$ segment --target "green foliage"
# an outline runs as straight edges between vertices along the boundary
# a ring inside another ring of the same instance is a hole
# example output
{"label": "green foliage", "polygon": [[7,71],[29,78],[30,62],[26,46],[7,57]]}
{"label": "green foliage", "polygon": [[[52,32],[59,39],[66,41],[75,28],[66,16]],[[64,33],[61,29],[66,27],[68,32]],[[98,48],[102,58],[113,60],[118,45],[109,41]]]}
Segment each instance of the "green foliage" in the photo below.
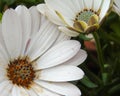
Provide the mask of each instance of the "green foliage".
{"label": "green foliage", "polygon": [[[101,69],[98,63],[99,63],[97,58],[97,60],[94,60],[97,55],[96,51],[89,51],[88,49],[88,56],[87,65],[86,67],[84,63],[82,66],[83,67],[79,66],[82,68],[86,74],[86,75],[88,78],[86,81],[86,77],[80,81],[78,83],[79,88],[82,89],[83,96],[119,96],[120,92],[120,18],[116,13],[112,12],[111,12],[109,16],[107,17],[106,18],[102,25],[97,32],[99,41],[100,41],[102,55],[103,55],[102,57],[104,61],[103,66],[103,71],[105,72],[101,72],[100,69]],[[92,62],[94,67],[94,69],[92,69],[91,65],[88,64],[92,64],[89,62]],[[80,35],[80,40],[78,39],[81,42],[82,39],[84,41],[86,39],[81,38],[81,36]],[[98,68],[98,70],[94,70]],[[95,83],[95,87],[93,86]],[[92,57],[92,58],[90,57],[91,55]]]}
{"label": "green foliage", "polygon": [[43,0],[0,0],[0,12],[4,12],[7,6],[8,8],[11,7],[9,8],[14,8],[18,5],[22,5],[21,4],[26,6],[29,7],[34,6],[40,3],[43,3],[45,1]]}
{"label": "green foliage", "polygon": [[17,0],[4,0],[2,1],[8,5],[14,4],[13,3]]}
{"label": "green foliage", "polygon": [[94,88],[99,87],[94,83],[86,76],[83,76],[85,77],[81,80],[81,84],[82,82],[86,87],[90,88]]}
{"label": "green foliage", "polygon": [[2,18],[2,13],[0,13],[0,22]]}

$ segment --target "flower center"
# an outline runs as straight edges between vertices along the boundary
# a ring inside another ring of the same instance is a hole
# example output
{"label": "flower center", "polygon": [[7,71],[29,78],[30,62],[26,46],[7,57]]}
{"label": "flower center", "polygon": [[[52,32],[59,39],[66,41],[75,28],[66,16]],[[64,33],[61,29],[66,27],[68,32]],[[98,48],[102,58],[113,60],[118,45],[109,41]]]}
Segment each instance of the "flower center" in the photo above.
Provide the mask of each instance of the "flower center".
{"label": "flower center", "polygon": [[93,17],[94,14],[98,14],[92,10],[85,10],[80,12],[76,15],[75,21],[76,20],[78,20],[83,21],[87,23],[88,23],[92,15]]}
{"label": "flower center", "polygon": [[29,88],[31,84],[32,84],[35,77],[35,72],[33,68],[32,63],[30,62],[28,57],[24,58],[21,58],[23,59],[19,58],[12,61],[8,64],[7,73],[7,77],[8,75],[9,80],[11,80],[13,84],[17,84],[16,85],[24,87]]}

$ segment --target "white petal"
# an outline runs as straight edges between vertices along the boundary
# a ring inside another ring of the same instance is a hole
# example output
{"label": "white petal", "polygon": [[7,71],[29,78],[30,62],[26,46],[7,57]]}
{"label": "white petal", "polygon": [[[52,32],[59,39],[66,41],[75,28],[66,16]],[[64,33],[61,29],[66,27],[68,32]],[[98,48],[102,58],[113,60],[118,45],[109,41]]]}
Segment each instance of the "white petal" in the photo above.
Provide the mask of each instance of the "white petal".
{"label": "white petal", "polygon": [[0,42],[3,46],[4,44],[3,45],[4,42],[2,32],[2,25],[0,21]]}
{"label": "white petal", "polygon": [[60,33],[60,34],[54,44],[55,45],[61,42],[68,40],[70,40],[71,37],[66,35],[65,33],[61,32]]}
{"label": "white petal", "polygon": [[[85,6],[84,7],[84,3],[83,0],[69,0],[69,2],[71,2],[74,8],[74,11],[77,11],[75,12],[76,14],[83,10]],[[66,1],[67,1],[68,0],[66,0]]]}
{"label": "white petal", "polygon": [[63,25],[63,23],[60,18],[59,18],[55,12],[55,11],[50,8],[49,8],[44,4],[41,4],[37,5],[37,8],[39,12],[46,16],[47,16],[47,18],[55,24],[59,25]]}
{"label": "white petal", "polygon": [[20,93],[20,89],[19,91],[18,86],[14,85],[12,89],[11,96],[21,96]]}
{"label": "white petal", "polygon": [[107,12],[109,9],[111,0],[104,0],[102,6],[100,14],[100,22],[102,20],[107,13]]}
{"label": "white petal", "polygon": [[12,90],[12,96],[29,96],[26,90],[23,88],[19,86],[14,85],[13,89]]}
{"label": "white petal", "polygon": [[[78,12],[79,11],[75,9],[78,7],[75,7],[75,5],[73,1],[74,0],[68,0],[70,1],[66,0],[52,0],[52,3],[51,0],[45,0],[46,4],[49,8],[53,8],[54,11],[58,11],[65,19],[65,21],[72,20],[70,21],[74,20],[74,18]],[[67,23],[69,24],[68,21]],[[58,7],[58,5],[59,5],[59,6]],[[77,6],[77,5],[76,4],[76,6]],[[63,9],[64,9],[64,10],[63,11]],[[69,20],[66,20],[67,19]]]}
{"label": "white petal", "polygon": [[87,9],[91,9],[92,8],[93,0],[84,0],[85,4],[87,8]]}
{"label": "white petal", "polygon": [[61,96],[51,91],[41,87],[41,86],[37,84],[33,84],[35,85],[32,85],[32,89],[40,96]]}
{"label": "white petal", "polygon": [[[78,7],[77,13],[81,12],[82,11],[86,8],[85,1],[83,0],[73,0],[72,1],[77,3],[73,6],[75,6]],[[78,6],[76,6],[76,5],[77,5]]]}
{"label": "white petal", "polygon": [[0,93],[4,91],[4,89],[8,86],[10,82],[7,80],[3,80],[5,81],[0,82]]}
{"label": "white petal", "polygon": [[120,17],[120,8],[119,8],[114,5],[113,7],[113,11],[115,11]]}
{"label": "white petal", "polygon": [[50,48],[53,43],[54,43],[58,36],[60,32],[59,31],[56,25],[55,25],[49,21],[48,20],[46,17],[43,23],[42,21],[42,24],[40,28],[40,30],[38,34],[36,34],[36,36],[31,40],[29,48],[31,49],[28,49],[28,56],[30,56],[31,60],[33,60],[40,56],[49,48]]}
{"label": "white petal", "polygon": [[78,50],[80,51],[72,58],[68,61],[62,64],[65,65],[72,65],[77,66],[83,63],[87,57],[87,55],[86,51],[82,50]]}
{"label": "white petal", "polygon": [[37,9],[41,14],[45,15],[45,13],[47,9],[47,8],[46,4],[42,3],[43,4],[39,4],[37,5]]}
{"label": "white petal", "polygon": [[[5,42],[4,42],[2,30],[2,23],[0,21],[0,44],[1,42],[0,46],[3,46],[5,50],[6,50]],[[8,52],[6,52],[6,53],[7,53]]]}
{"label": "white petal", "polygon": [[115,3],[120,10],[120,0],[114,0]]}
{"label": "white petal", "polygon": [[70,83],[58,83],[48,82],[40,81],[36,81],[37,85],[38,83],[39,85],[44,87],[45,88],[57,93],[62,95],[65,96],[80,96],[81,94],[80,90],[74,85]]}
{"label": "white petal", "polygon": [[7,53],[7,52],[4,47],[0,44],[0,66],[3,65],[1,66],[6,66],[9,62],[9,57]]}
{"label": "white petal", "polygon": [[6,71],[6,67],[4,67],[0,66],[0,82],[4,82],[3,81],[8,79]]}
{"label": "white petal", "polygon": [[74,56],[76,55],[80,48],[80,43],[78,41],[72,40],[68,40],[63,42],[62,42],[56,45],[49,50],[42,56],[41,55],[40,59],[38,59],[36,63],[37,63],[37,69],[42,69],[52,67],[62,63],[70,59]]}
{"label": "white petal", "polygon": [[29,10],[31,14],[32,22],[32,27],[31,32],[33,33],[31,33],[33,36],[37,33],[39,32],[41,21],[41,15],[37,10],[35,6],[32,6]]}
{"label": "white petal", "polygon": [[76,32],[68,29],[67,27],[59,27],[59,31],[60,30],[66,34],[67,35],[73,37],[75,37],[79,35],[80,34]]}
{"label": "white petal", "polygon": [[114,0],[115,5],[114,3],[113,7],[113,11],[115,11],[120,17],[120,0]]}
{"label": "white petal", "polygon": [[93,9],[97,12],[98,11],[100,7],[102,2],[104,1],[102,0],[94,0],[93,5]]}
{"label": "white petal", "polygon": [[78,80],[82,78],[83,78],[84,74],[84,72],[79,68],[75,66],[67,65],[61,65],[63,66],[52,67],[54,68],[45,69],[40,71],[39,79],[42,80],[49,81],[62,82],[69,81]]}
{"label": "white petal", "polygon": [[22,53],[23,55],[26,47],[26,43],[27,44],[31,31],[31,17],[29,11],[25,6],[21,5],[19,6],[15,9],[18,14],[19,14],[21,21],[23,30],[22,35],[22,41],[23,39],[22,46]]}
{"label": "white petal", "polygon": [[5,43],[6,46],[9,54],[10,54],[11,58],[12,59],[17,58],[20,54],[21,48],[22,44],[21,46],[22,38],[22,29],[20,19],[17,13],[12,9],[8,9],[7,12],[6,10],[3,16],[2,23],[2,30]]}
{"label": "white petal", "polygon": [[0,85],[0,86],[4,89],[0,90],[0,95],[3,96],[8,96],[11,92],[11,90],[13,86],[13,83],[12,85],[9,81],[9,84],[7,81],[5,86]]}
{"label": "white petal", "polygon": [[26,90],[29,95],[30,96],[38,96],[38,94],[31,88],[27,90],[26,88]]}

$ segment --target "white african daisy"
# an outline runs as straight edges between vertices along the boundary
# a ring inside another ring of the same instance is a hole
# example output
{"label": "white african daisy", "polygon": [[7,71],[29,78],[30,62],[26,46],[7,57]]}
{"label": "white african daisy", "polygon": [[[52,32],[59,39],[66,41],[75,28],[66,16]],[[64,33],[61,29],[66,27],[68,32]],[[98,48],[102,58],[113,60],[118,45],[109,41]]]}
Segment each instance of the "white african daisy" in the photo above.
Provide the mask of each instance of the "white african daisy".
{"label": "white african daisy", "polygon": [[120,0],[114,0],[114,6],[113,7],[115,12],[119,15],[120,15]]}
{"label": "white african daisy", "polygon": [[26,7],[22,6],[18,6],[15,10],[11,9],[8,9],[4,14],[2,20],[2,25],[0,25],[0,34],[3,36],[0,36],[4,39],[0,41],[0,95],[3,96],[80,96],[81,92],[80,91],[76,86],[72,84],[67,82],[68,81],[78,80],[84,77],[84,73],[81,69],[76,66],[80,64],[86,59],[87,55],[85,51],[80,49],[80,43],[74,40],[66,40],[69,38],[63,35],[60,35],[60,33],[57,28],[57,26],[48,21],[45,17],[39,14],[35,8],[36,7],[33,7],[28,10]]}
{"label": "white african daisy", "polygon": [[60,25],[59,29],[64,32],[68,35],[71,36],[75,36],[79,35],[80,32],[87,33],[91,32],[97,29],[98,29],[99,25],[105,16],[109,9],[110,5],[112,1],[110,0],[45,0],[45,4],[39,4],[37,7],[38,10],[45,15],[53,22],[58,25]]}

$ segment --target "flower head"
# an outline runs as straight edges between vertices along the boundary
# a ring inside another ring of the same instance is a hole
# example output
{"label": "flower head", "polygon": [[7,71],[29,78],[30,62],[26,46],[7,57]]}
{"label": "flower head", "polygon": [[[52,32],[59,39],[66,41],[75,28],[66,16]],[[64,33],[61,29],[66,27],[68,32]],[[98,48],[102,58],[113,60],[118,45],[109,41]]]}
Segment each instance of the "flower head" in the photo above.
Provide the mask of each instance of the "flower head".
{"label": "flower head", "polygon": [[2,24],[0,24],[0,32],[1,36],[0,43],[0,92],[1,96],[56,96],[79,96],[81,93],[79,89],[74,85],[70,83],[66,82],[69,81],[78,80],[84,77],[84,73],[81,69],[76,66],[80,64],[86,59],[87,55],[84,50],[80,49],[80,43],[74,40],[69,40],[69,37],[63,34],[64,33],[61,34],[57,28],[57,26],[50,22],[45,17],[38,13],[38,12],[35,7],[30,7],[32,8],[28,9],[24,6],[18,6],[15,10],[11,9],[8,9],[4,14],[2,20]]}
{"label": "flower head", "polygon": [[53,22],[58,25],[60,25],[59,29],[64,32],[68,35],[71,36],[75,36],[79,35],[80,32],[84,33],[88,33],[94,31],[99,28],[99,26],[101,22],[107,13],[109,9],[111,2],[111,0],[45,0],[45,5],[43,4],[39,4],[37,7],[37,8],[40,12],[44,14]]}
{"label": "flower head", "polygon": [[119,15],[120,15],[120,0],[114,0],[114,6],[113,7],[115,12]]}

